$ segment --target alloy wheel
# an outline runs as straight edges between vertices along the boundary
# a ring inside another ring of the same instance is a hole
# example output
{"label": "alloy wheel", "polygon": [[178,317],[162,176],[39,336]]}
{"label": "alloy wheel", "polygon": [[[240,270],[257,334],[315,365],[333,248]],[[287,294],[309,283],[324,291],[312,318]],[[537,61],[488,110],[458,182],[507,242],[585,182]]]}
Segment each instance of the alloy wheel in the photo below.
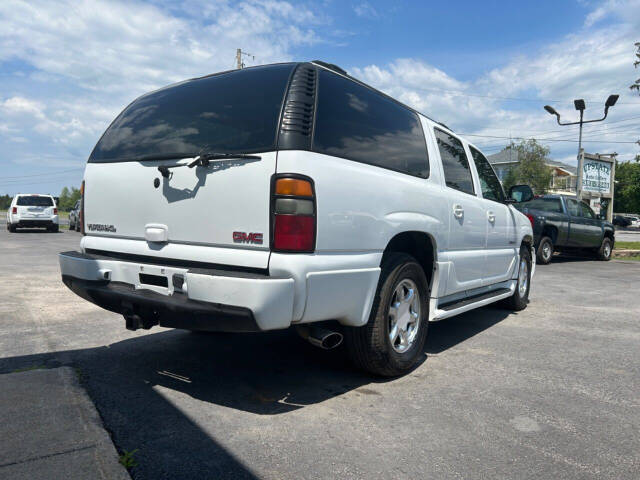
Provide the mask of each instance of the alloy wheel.
{"label": "alloy wheel", "polygon": [[389,325],[389,339],[394,350],[399,353],[403,353],[410,349],[416,339],[420,324],[421,312],[420,295],[416,285],[411,279],[404,279],[399,282],[394,291],[388,313]]}

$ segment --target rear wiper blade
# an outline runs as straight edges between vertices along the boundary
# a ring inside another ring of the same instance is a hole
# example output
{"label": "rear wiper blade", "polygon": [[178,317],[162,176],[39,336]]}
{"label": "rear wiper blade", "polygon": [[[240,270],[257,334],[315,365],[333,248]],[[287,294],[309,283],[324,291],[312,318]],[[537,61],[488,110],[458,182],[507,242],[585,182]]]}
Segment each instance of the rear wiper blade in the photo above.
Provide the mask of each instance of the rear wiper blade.
{"label": "rear wiper blade", "polygon": [[167,166],[163,165],[157,167],[158,171],[162,174],[163,177],[168,178],[169,176],[169,169],[187,166],[191,168],[198,166],[209,166],[212,160],[241,159],[250,159],[261,160],[262,157],[258,155],[227,153],[202,153],[195,157],[195,159],[189,163],[185,164],[180,164]]}
{"label": "rear wiper blade", "polygon": [[189,168],[193,168],[196,166],[208,166],[212,160],[240,159],[252,159],[261,160],[262,157],[258,155],[243,154],[229,153],[204,153],[199,155],[191,162],[187,164]]}

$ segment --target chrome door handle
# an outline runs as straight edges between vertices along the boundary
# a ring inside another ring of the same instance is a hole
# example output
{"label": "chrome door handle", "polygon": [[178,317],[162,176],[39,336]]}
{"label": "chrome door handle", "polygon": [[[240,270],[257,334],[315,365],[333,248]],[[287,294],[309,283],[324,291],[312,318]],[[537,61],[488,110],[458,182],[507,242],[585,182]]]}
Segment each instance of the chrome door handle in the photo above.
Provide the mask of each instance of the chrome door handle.
{"label": "chrome door handle", "polygon": [[494,223],[495,221],[495,216],[494,212],[490,211],[488,211],[487,214],[488,220],[490,223]]}
{"label": "chrome door handle", "polygon": [[458,218],[462,218],[464,214],[464,211],[461,205],[457,204],[456,203],[453,207],[453,211],[454,217]]}

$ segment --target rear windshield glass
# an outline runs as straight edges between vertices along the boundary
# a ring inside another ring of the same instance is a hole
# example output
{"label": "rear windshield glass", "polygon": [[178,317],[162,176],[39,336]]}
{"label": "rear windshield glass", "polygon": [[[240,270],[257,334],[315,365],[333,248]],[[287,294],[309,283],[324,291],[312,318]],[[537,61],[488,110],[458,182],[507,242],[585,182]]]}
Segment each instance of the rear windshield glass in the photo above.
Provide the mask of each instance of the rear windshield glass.
{"label": "rear windshield glass", "polygon": [[522,208],[528,208],[540,210],[550,212],[562,213],[562,209],[561,204],[559,199],[555,198],[537,198],[527,202],[520,204]]}
{"label": "rear windshield glass", "polygon": [[21,196],[17,198],[16,204],[19,206],[30,206],[49,207],[54,205],[53,201],[51,197],[30,195],[31,196]]}
{"label": "rear windshield glass", "polygon": [[275,149],[276,130],[287,81],[294,64],[282,64],[238,70],[188,81],[153,92],[138,99],[125,109],[106,131],[92,152],[89,162],[103,162],[161,157],[166,158],[195,156],[205,148],[207,152],[224,153],[257,152]]}

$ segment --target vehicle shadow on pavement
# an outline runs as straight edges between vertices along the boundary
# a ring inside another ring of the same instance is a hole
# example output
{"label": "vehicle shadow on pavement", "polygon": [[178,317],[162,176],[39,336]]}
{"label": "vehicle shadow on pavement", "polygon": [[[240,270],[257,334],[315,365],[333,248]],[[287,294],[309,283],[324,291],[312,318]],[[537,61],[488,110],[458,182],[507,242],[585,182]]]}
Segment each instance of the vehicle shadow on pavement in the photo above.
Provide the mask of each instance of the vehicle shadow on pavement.
{"label": "vehicle shadow on pavement", "polygon": [[[207,413],[209,403],[260,415],[282,414],[330,399],[358,389],[364,394],[375,394],[375,389],[359,387],[394,380],[373,377],[352,368],[343,348],[329,351],[320,350],[303,341],[291,330],[254,334],[196,334],[179,330],[167,330],[138,336],[101,347],[0,359],[0,374],[26,368],[49,368],[67,365],[75,367],[83,384],[96,406],[120,451],[138,449],[139,466],[133,469],[133,478],[158,478],[159,471],[172,478],[257,478],[250,470],[224,448],[215,438],[226,438],[224,410],[214,409]],[[507,317],[509,311],[487,308],[431,325],[426,353],[439,353],[479,333]],[[177,394],[183,394],[203,402],[196,415],[218,415],[219,431],[205,431],[170,401]]]}
{"label": "vehicle shadow on pavement", "polygon": [[495,325],[503,320],[513,313],[509,310],[490,306],[464,313],[460,315],[440,321],[431,322],[429,326],[429,332],[425,348],[426,354],[438,354],[470,338]]}
{"label": "vehicle shadow on pavement", "polygon": [[13,234],[38,234],[36,233],[45,234],[54,234],[63,233],[62,231],[52,232],[54,231],[49,231],[45,229],[37,229],[32,228],[28,229],[19,229]]}
{"label": "vehicle shadow on pavement", "polygon": [[[133,478],[159,478],[159,471],[167,478],[257,478],[254,474],[214,439],[227,439],[223,423],[233,419],[218,408],[208,408],[209,403],[261,415],[271,415],[285,413],[338,396],[371,382],[373,378],[350,368],[343,350],[323,351],[306,343],[291,331],[256,334],[196,334],[176,329],[138,336],[103,347],[0,359],[0,374],[31,368],[52,368],[64,365],[74,366],[120,452],[138,449],[137,458],[139,465],[133,469]],[[184,394],[201,401],[196,415],[218,416],[219,431],[205,431],[171,401],[178,394]]]}
{"label": "vehicle shadow on pavement", "polygon": [[[560,255],[554,255],[553,259],[551,260],[551,264],[556,263],[560,264],[561,263],[584,262],[589,262],[589,261],[593,262],[604,263],[596,259],[592,256],[576,254],[564,254]],[[541,265],[540,268],[546,268],[548,265]]]}

